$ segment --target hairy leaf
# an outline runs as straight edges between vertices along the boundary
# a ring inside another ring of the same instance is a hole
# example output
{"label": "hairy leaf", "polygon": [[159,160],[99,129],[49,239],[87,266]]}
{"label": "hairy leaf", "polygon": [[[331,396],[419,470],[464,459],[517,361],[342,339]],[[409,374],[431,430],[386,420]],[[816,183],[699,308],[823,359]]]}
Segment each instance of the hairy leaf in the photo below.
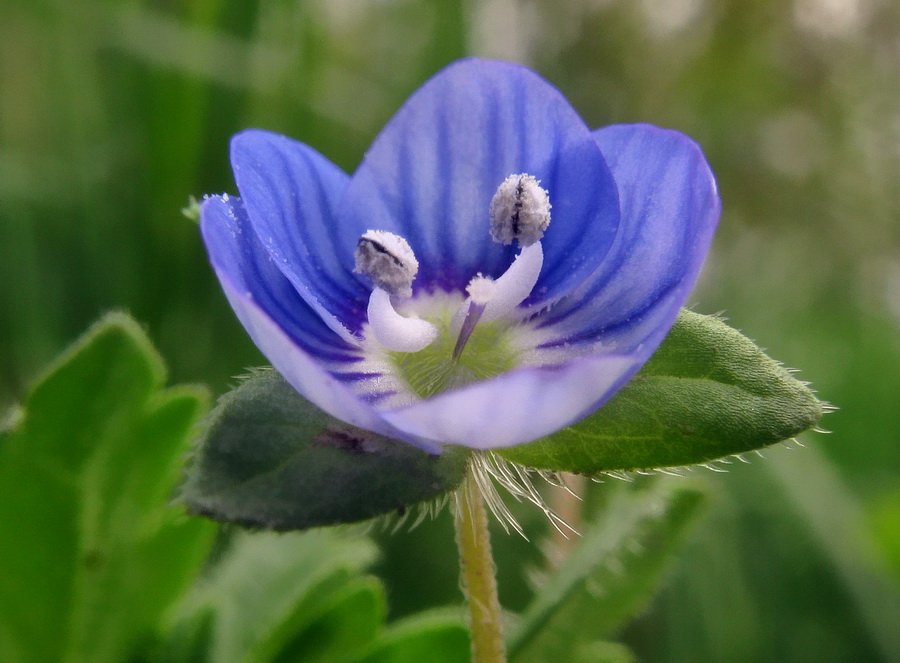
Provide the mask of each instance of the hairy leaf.
{"label": "hairy leaf", "polygon": [[418,663],[423,660],[432,663],[468,663],[470,659],[470,638],[468,629],[462,620],[459,610],[443,610],[439,609],[413,615],[390,625],[382,635],[362,657],[353,663]]}
{"label": "hairy leaf", "polygon": [[467,451],[450,447],[440,456],[431,455],[416,448],[339,422],[308,402],[273,371],[260,371],[223,397],[209,420],[208,428],[191,464],[182,495],[191,512],[217,519],[265,529],[291,530],[359,521],[390,512],[404,513],[409,507],[437,497],[457,487],[465,472]]}
{"label": "hairy leaf", "polygon": [[[376,609],[375,616],[366,623],[380,628],[382,613],[378,601],[367,601],[371,594],[363,571],[377,558],[377,549],[371,541],[330,530],[283,534],[264,532],[249,533],[237,530],[233,532],[228,545],[203,579],[177,608],[169,642],[163,649],[189,651],[180,641],[197,640],[206,656],[195,659],[227,663],[268,663],[275,660],[287,649],[303,645],[301,636],[317,619],[324,619],[332,608],[343,614],[339,607],[343,598],[358,599],[363,605]],[[188,663],[196,660],[169,655],[160,660]],[[336,617],[327,623],[332,624],[343,621]],[[357,597],[357,590],[367,596]],[[191,632],[204,635],[199,638]]]}

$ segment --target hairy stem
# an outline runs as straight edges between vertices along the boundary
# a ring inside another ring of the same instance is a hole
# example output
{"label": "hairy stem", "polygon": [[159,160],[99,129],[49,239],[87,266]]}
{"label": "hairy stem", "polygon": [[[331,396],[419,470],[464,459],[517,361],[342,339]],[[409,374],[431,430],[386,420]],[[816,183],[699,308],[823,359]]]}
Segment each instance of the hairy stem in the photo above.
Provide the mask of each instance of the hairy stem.
{"label": "hairy stem", "polygon": [[471,468],[456,497],[455,519],[456,537],[460,558],[462,587],[468,604],[472,645],[472,663],[505,663],[506,659],[495,573],[488,528],[488,520],[481,491]]}

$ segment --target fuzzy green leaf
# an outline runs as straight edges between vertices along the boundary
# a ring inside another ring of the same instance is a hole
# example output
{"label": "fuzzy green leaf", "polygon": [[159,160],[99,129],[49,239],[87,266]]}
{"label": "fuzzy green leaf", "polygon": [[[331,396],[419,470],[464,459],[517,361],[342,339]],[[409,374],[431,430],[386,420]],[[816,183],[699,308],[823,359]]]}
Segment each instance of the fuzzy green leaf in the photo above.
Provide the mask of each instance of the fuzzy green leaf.
{"label": "fuzzy green leaf", "polygon": [[537,442],[497,451],[504,457],[527,467],[592,474],[605,471],[681,466],[706,463],[719,458],[744,453],[788,439],[816,425],[825,409],[812,392],[777,362],[766,356],[753,342],[717,318],[683,310],[666,339],[641,372],[610,401],[584,420]]}
{"label": "fuzzy green leaf", "polygon": [[405,512],[410,506],[435,498],[455,488],[464,476],[468,453],[460,448],[447,448],[441,456],[431,455],[416,448],[339,422],[304,399],[274,371],[260,371],[223,397],[211,416],[208,428],[192,462],[182,494],[190,512],[219,520],[265,529],[290,530],[360,521],[391,512]]}
{"label": "fuzzy green leaf", "polygon": [[571,663],[637,663],[637,657],[626,646],[619,643],[600,641],[581,645],[573,649]]}
{"label": "fuzzy green leaf", "polygon": [[112,313],[74,344],[35,386],[0,447],[0,625],[0,660],[10,663],[21,661],[124,661],[138,641],[148,637],[160,621],[163,612],[196,573],[208,549],[213,530],[207,523],[187,521],[169,502],[191,431],[208,406],[204,390],[184,387],[163,390],[164,366],[141,329],[127,316]]}
{"label": "fuzzy green leaf", "polygon": [[330,601],[318,604],[314,614],[305,613],[301,616],[310,622],[303,628],[294,628],[293,636],[271,663],[293,663],[300,661],[307,663],[325,663],[348,660],[367,648],[380,632],[387,612],[385,591],[380,580],[371,575],[350,582]]}

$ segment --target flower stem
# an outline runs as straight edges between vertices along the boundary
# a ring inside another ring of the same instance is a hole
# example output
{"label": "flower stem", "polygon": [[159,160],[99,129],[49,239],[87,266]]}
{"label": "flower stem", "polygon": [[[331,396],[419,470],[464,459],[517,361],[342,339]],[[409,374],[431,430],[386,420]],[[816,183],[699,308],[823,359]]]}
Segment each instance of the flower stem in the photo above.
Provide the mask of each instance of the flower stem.
{"label": "flower stem", "polygon": [[468,604],[472,646],[472,663],[505,663],[506,657],[501,620],[501,612],[497,591],[495,568],[491,551],[487,516],[481,491],[471,468],[457,494],[455,516],[456,537],[460,558],[462,588]]}

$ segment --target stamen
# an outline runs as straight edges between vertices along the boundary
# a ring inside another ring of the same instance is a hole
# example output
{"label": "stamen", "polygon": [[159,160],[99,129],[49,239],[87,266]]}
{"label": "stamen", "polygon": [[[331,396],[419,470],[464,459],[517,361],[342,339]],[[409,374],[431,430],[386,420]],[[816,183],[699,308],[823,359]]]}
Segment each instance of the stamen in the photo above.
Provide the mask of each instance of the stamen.
{"label": "stamen", "polygon": [[418,352],[432,343],[438,336],[438,329],[430,322],[414,317],[406,317],[397,312],[393,305],[392,296],[403,300],[412,296],[412,282],[418,270],[418,263],[411,248],[405,239],[388,231],[368,230],[358,241],[355,256],[356,261],[355,270],[371,279],[376,286],[370,297],[367,310],[369,326],[376,340],[387,349],[396,352]]}
{"label": "stamen", "polygon": [[513,312],[531,293],[539,278],[543,263],[543,251],[540,241],[550,222],[550,205],[548,192],[539,186],[539,181],[531,175],[522,173],[508,176],[499,186],[491,202],[491,234],[494,241],[504,244],[519,243],[521,251],[505,273],[495,280],[479,275],[473,278],[467,288],[469,298],[460,309],[454,319],[454,325],[459,331],[452,359],[457,360],[478,323],[496,320]]}
{"label": "stamen", "polygon": [[540,241],[549,225],[551,205],[548,192],[539,186],[540,182],[532,176],[524,173],[508,176],[498,188],[491,202],[491,234],[495,242],[507,244],[517,241],[521,248],[519,255],[505,273],[492,283],[490,300],[481,319],[486,322],[500,318],[511,312],[528,297],[537,283],[543,263],[543,252]]}
{"label": "stamen", "polygon": [[524,173],[511,175],[500,184],[491,202],[490,210],[492,222],[491,233],[494,240],[507,246],[517,240],[522,247],[530,246],[541,239],[549,224],[551,207],[548,192],[540,186],[540,182],[532,176]]}

